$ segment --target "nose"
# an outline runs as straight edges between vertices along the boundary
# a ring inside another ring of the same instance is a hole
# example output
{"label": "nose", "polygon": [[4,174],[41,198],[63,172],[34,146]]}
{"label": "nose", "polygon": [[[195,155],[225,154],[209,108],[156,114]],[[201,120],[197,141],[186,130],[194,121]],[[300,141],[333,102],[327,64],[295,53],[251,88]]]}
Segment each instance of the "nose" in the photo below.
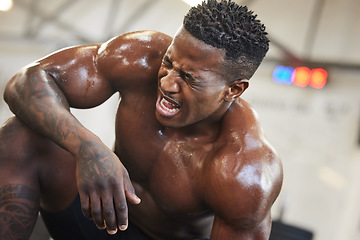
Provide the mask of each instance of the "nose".
{"label": "nose", "polygon": [[174,70],[170,70],[172,71],[168,71],[167,74],[160,79],[160,87],[164,93],[172,94],[179,93],[179,88],[178,77]]}

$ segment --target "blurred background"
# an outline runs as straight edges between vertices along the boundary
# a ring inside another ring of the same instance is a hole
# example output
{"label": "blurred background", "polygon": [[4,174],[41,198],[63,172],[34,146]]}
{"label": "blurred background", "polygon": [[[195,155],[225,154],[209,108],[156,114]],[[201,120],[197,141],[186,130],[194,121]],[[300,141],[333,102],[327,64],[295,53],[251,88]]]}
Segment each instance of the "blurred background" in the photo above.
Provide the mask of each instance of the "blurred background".
{"label": "blurred background", "polygon": [[[266,134],[282,158],[285,172],[283,189],[273,208],[273,219],[314,232],[314,240],[360,240],[360,234],[360,0],[233,0],[242,5],[246,5],[255,12],[266,26],[271,40],[270,50],[262,65],[251,80],[250,87],[242,96],[255,107]],[[187,12],[192,1],[174,0],[0,0],[0,92],[3,93],[5,84],[18,69],[54,51],[67,46],[103,42],[114,36],[130,31],[151,29],[173,35],[182,23],[183,17]],[[112,146],[114,138],[114,115],[119,96],[114,96],[102,106],[89,110],[74,110],[74,114],[89,128],[99,135],[108,146]],[[2,98],[0,104],[0,124],[2,125],[11,114]]]}

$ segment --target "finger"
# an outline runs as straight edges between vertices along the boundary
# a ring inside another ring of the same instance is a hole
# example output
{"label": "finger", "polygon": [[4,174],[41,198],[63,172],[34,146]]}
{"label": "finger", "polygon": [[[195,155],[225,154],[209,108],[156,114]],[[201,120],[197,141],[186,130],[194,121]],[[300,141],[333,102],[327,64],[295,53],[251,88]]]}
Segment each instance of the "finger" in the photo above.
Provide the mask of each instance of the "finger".
{"label": "finger", "polygon": [[99,229],[105,229],[106,225],[105,227],[103,216],[102,218],[101,204],[101,201],[99,197],[98,197],[96,193],[94,193],[90,195],[90,200],[91,212],[92,218],[94,222]]}
{"label": "finger", "polygon": [[119,230],[123,231],[127,229],[128,225],[128,210],[125,195],[126,194],[122,191],[114,191],[114,204],[116,213],[116,217]]}
{"label": "finger", "polygon": [[116,234],[117,230],[116,218],[115,213],[113,197],[107,191],[106,194],[102,194],[104,195],[102,199],[102,205],[103,217],[107,230],[108,233],[111,234]]}
{"label": "finger", "polygon": [[124,186],[126,198],[127,198],[129,202],[135,204],[139,204],[141,201],[141,199],[136,195],[135,190],[130,180],[129,179],[125,179],[124,182]]}
{"label": "finger", "polygon": [[80,198],[81,208],[83,213],[86,218],[92,219],[92,217],[90,207],[90,203],[89,196],[86,194],[80,194],[79,192]]}

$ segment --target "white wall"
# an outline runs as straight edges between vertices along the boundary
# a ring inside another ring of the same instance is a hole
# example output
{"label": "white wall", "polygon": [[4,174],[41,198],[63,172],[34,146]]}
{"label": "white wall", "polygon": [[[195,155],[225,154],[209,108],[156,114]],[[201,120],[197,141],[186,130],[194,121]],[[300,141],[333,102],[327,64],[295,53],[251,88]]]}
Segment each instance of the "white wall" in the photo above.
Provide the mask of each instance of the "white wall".
{"label": "white wall", "polygon": [[[265,61],[251,81],[250,87],[243,96],[257,109],[260,120],[268,137],[282,157],[285,171],[285,179],[282,192],[273,209],[274,218],[278,217],[281,207],[285,206],[283,220],[288,223],[315,231],[315,240],[360,240],[360,230],[360,146],[358,142],[360,131],[360,69],[329,68],[329,84],[321,90],[274,84],[271,77],[275,62]],[[122,30],[127,31],[146,29],[159,30],[171,35],[177,30],[188,7],[179,0],[164,0],[154,1],[154,5],[125,26],[121,24],[146,0],[121,1],[119,13],[110,30],[106,28],[106,1],[88,1],[82,6],[83,0],[60,16],[61,21],[69,23],[83,35],[95,42],[103,41],[104,35]],[[323,14],[328,17],[321,20],[313,50],[310,54],[316,60],[335,62],[360,63],[360,33],[359,22],[360,0],[327,0]],[[305,48],[307,29],[310,23],[311,7],[315,5],[316,0],[271,0],[248,1],[251,8],[255,10],[267,25],[269,34],[300,56],[308,56],[310,51]],[[5,82],[22,66],[63,46],[76,44],[80,41],[71,34],[58,26],[48,23],[32,41],[18,37],[10,41],[5,37],[0,36],[0,92],[2,92]],[[98,108],[93,111],[75,111],[76,115],[91,129],[97,133],[108,145],[112,147],[114,111],[118,96],[114,96],[106,106]],[[24,9],[18,9],[14,16],[0,14],[0,22],[9,24],[0,26],[0,30],[9,34],[15,31],[21,37],[21,30],[17,29],[24,19]],[[12,114],[0,101],[0,125]],[[281,57],[279,50],[272,45],[268,56],[275,58]],[[46,4],[41,8],[50,8],[52,4]]]}
{"label": "white wall", "polygon": [[360,200],[359,176],[360,166],[360,146],[358,142],[359,133],[360,97],[359,91],[360,87],[359,77],[360,71],[348,72],[336,69],[331,72],[329,84],[322,91],[308,88],[304,89],[293,86],[277,85],[271,79],[271,72],[274,66],[272,63],[265,63],[251,81],[250,89],[243,95],[257,110],[261,122],[268,137],[278,151],[283,161],[285,174],[283,190],[274,208],[274,218],[278,215],[281,207],[286,206],[282,221],[314,231],[316,235],[315,240],[335,240],[342,239],[349,240],[360,239],[355,237],[359,224],[360,208],[359,204]]}

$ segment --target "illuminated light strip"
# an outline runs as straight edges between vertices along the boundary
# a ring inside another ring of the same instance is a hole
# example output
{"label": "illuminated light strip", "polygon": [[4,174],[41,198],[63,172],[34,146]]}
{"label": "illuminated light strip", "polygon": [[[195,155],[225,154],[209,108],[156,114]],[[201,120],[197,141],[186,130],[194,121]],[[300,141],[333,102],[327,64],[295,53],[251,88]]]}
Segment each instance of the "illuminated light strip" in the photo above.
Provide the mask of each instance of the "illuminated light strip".
{"label": "illuminated light strip", "polygon": [[310,69],[304,66],[295,68],[287,66],[278,66],[274,69],[272,77],[277,83],[289,85],[293,84],[299,87],[305,87],[309,86],[313,88],[320,89],[326,85],[328,74],[326,70],[321,68]]}
{"label": "illuminated light strip", "polygon": [[273,79],[277,82],[283,84],[291,85],[292,84],[292,80],[291,77],[294,71],[294,68],[292,67],[281,66],[277,66],[274,71],[273,74]]}
{"label": "illuminated light strip", "polygon": [[305,67],[296,67],[294,71],[291,78],[294,85],[301,87],[305,87],[309,85],[310,81],[310,75],[311,71],[309,68]]}
{"label": "illuminated light strip", "polygon": [[311,77],[310,86],[317,89],[320,89],[324,87],[327,81],[328,74],[326,70],[321,68],[319,68],[311,70]]}

